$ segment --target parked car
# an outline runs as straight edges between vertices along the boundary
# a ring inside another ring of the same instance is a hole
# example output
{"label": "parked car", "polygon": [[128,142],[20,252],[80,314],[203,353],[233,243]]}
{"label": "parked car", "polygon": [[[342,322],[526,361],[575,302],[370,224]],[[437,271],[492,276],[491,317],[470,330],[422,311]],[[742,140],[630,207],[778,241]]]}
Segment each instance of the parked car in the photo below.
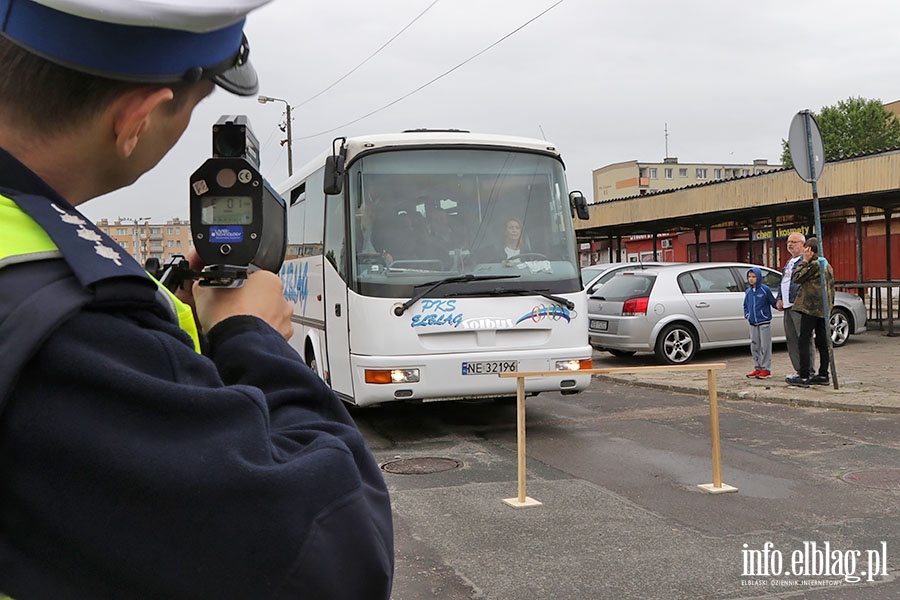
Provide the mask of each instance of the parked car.
{"label": "parked car", "polygon": [[599,286],[609,280],[617,273],[626,270],[668,265],[681,263],[649,262],[642,263],[636,262],[628,262],[606,263],[586,266],[581,269],[581,273],[585,291],[589,295],[593,294]]}
{"label": "parked car", "polygon": [[[588,298],[590,344],[595,348],[608,351],[617,356],[628,356],[640,352],[654,352],[660,361],[670,364],[689,363],[700,349],[749,345],[748,325],[743,316],[743,303],[747,270],[755,265],[740,263],[692,263],[649,268],[620,270]],[[832,341],[835,348],[844,345],[851,334],[866,332],[866,311],[862,299],[852,294],[837,291],[831,319]],[[772,334],[773,342],[785,342],[783,312],[773,309]],[[781,272],[761,266],[763,281],[776,295],[781,279]]]}

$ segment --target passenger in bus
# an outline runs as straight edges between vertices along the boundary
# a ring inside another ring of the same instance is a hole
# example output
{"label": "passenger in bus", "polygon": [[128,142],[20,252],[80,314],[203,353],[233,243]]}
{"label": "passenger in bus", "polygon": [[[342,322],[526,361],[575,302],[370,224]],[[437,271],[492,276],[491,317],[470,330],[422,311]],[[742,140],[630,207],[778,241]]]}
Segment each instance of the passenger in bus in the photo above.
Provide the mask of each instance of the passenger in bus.
{"label": "passenger in bus", "polygon": [[450,223],[450,218],[444,210],[438,207],[428,212],[428,225],[429,231],[433,238],[447,248],[454,248],[460,246],[462,242],[461,237],[452,227]]}
{"label": "passenger in bus", "polygon": [[424,246],[421,254],[422,258],[440,260],[445,269],[451,268],[454,263],[454,252],[462,248],[462,239],[451,227],[448,216],[445,211],[435,204],[427,208],[426,221],[427,234],[424,241]]}
{"label": "passenger in bus", "polygon": [[364,254],[368,255],[381,254],[381,252],[375,245],[375,210],[373,202],[366,202],[361,205],[357,214],[358,224],[358,234],[356,237],[356,248],[357,254]]}
{"label": "passenger in bus", "polygon": [[372,239],[372,219],[370,215],[369,204],[363,204],[357,216],[358,223],[356,249],[358,253],[363,253],[372,254],[376,252]]}
{"label": "passenger in bus", "polygon": [[372,272],[378,271],[381,267],[389,265],[394,259],[387,247],[390,234],[388,225],[389,217],[384,214],[384,207],[375,202],[370,200],[361,205],[357,215],[357,233],[355,237],[355,245],[358,265],[375,265],[379,267],[371,268]]}
{"label": "passenger in bus", "polygon": [[385,223],[383,228],[379,230],[380,238],[384,240],[385,251],[394,261],[401,260],[414,260],[418,258],[417,253],[424,240],[423,227],[416,229],[413,225],[413,218],[407,210],[400,210]]}

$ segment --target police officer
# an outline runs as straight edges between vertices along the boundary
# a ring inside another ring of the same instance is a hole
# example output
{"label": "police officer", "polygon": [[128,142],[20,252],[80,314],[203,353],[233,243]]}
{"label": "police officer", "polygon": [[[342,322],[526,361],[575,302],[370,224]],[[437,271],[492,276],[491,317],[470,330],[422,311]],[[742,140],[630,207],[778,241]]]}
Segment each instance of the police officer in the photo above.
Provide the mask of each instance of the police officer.
{"label": "police officer", "polygon": [[342,404],[289,346],[290,312],[276,275],[257,271],[237,290],[194,289],[198,331],[190,309],[162,291],[138,264],[74,208],[87,200],[129,184],[155,165],[181,136],[197,103],[218,86],[240,95],[253,95],[258,87],[243,29],[245,14],[269,0],[228,0],[217,6],[207,0],[0,0],[0,387],[0,591],[14,598],[389,598],[393,567],[393,538],[388,494],[376,463]]}

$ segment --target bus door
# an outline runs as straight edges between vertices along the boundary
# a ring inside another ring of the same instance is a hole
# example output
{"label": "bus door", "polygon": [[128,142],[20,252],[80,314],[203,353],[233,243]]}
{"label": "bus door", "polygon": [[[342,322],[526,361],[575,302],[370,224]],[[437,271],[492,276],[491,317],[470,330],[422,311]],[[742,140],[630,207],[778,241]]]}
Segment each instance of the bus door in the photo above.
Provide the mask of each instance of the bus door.
{"label": "bus door", "polygon": [[347,280],[349,275],[344,203],[343,195],[327,195],[325,199],[325,229],[324,242],[325,258],[323,267],[324,277],[324,292],[326,352],[330,384],[335,392],[350,397],[354,396],[350,359]]}
{"label": "bus door", "polygon": [[332,264],[326,258],[324,271],[325,277],[325,328],[327,360],[331,386],[336,392],[353,397],[353,390],[350,363],[347,293],[346,283],[340,277]]}

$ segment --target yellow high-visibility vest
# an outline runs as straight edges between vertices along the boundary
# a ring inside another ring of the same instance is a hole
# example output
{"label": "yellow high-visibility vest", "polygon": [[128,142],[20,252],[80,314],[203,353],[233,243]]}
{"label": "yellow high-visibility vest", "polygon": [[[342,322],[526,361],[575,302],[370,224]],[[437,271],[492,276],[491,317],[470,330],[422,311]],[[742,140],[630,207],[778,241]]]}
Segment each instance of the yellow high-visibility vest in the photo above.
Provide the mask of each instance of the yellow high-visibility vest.
{"label": "yellow high-visibility vest", "polygon": [[[9,265],[63,257],[56,245],[38,223],[18,207],[14,201],[0,194],[0,269]],[[156,282],[158,290],[157,297],[177,318],[179,326],[191,337],[196,352],[201,352],[198,332],[191,308],[180,300],[169,290],[151,277]]]}

